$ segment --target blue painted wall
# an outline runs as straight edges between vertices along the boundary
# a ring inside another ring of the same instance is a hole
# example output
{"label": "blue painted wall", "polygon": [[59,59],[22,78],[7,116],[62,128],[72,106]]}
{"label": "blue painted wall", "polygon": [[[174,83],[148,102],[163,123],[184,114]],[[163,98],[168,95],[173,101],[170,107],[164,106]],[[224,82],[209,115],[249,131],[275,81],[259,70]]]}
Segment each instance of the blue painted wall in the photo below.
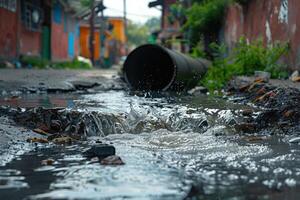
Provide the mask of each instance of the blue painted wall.
{"label": "blue painted wall", "polygon": [[61,24],[62,20],[62,13],[63,9],[61,4],[59,2],[55,2],[53,9],[53,21],[58,24]]}
{"label": "blue painted wall", "polygon": [[75,54],[75,37],[73,32],[69,32],[68,37],[68,54],[70,58],[74,58]]}

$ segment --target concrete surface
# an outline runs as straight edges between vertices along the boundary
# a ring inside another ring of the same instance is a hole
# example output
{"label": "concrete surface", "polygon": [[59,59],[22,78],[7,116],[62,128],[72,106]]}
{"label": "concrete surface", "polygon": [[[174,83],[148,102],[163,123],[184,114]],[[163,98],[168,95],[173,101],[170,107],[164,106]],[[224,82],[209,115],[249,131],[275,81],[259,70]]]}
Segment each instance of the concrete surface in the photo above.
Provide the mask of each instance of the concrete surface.
{"label": "concrete surface", "polygon": [[80,87],[90,88],[104,83],[106,84],[113,77],[117,75],[117,70],[57,70],[49,69],[45,70],[29,69],[0,69],[0,92],[4,92],[30,90],[38,90],[53,91],[57,90],[62,91],[73,91]]}

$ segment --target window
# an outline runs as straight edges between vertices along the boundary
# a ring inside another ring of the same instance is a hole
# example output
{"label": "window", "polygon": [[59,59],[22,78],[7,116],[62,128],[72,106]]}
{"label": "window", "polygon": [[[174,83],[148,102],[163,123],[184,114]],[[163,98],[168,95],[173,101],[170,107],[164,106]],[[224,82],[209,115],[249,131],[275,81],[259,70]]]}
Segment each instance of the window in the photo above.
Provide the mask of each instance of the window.
{"label": "window", "polygon": [[0,0],[0,8],[4,8],[13,12],[16,12],[17,3],[16,0]]}
{"label": "window", "polygon": [[25,1],[23,2],[22,3],[22,21],[26,28],[32,31],[40,31],[41,29],[42,15],[42,11],[40,7],[34,4]]}

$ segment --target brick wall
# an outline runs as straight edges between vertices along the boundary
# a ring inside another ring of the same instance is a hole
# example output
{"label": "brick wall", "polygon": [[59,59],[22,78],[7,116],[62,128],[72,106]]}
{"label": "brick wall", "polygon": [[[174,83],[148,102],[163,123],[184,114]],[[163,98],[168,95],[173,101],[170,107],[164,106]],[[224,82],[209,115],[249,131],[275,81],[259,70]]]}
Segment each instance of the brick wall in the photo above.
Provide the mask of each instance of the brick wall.
{"label": "brick wall", "polygon": [[12,58],[16,57],[17,51],[17,36],[16,32],[17,28],[17,16],[16,12],[13,12],[3,8],[0,8],[0,57],[8,58]]}
{"label": "brick wall", "polygon": [[296,69],[300,70],[300,5],[299,0],[251,0],[247,6],[241,6],[237,4],[230,7],[225,18],[224,31],[224,37],[225,43],[232,48],[241,36],[245,36],[250,41],[260,38],[264,39],[265,44],[274,42],[275,41],[286,41],[290,42],[291,48],[290,54],[285,58],[285,62],[289,65],[291,71]]}
{"label": "brick wall", "polygon": [[52,14],[51,35],[51,50],[52,60],[57,61],[70,60],[74,58],[79,55],[79,29],[78,20],[74,18],[70,15],[66,13],[63,9],[62,5],[58,4],[54,5]]}

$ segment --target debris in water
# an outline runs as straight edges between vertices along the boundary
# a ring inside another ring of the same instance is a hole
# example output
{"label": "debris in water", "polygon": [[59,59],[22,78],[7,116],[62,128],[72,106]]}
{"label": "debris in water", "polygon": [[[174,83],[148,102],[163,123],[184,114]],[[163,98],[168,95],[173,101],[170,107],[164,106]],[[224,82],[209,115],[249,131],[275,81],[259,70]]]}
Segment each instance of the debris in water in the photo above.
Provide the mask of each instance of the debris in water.
{"label": "debris in water", "polygon": [[97,157],[100,159],[100,160],[105,158],[111,156],[115,155],[115,147],[111,145],[103,144],[99,144],[92,146],[90,149],[83,153],[88,157],[90,158]]}
{"label": "debris in water", "polygon": [[63,137],[59,137],[52,140],[53,143],[58,144],[66,145],[67,143],[69,145],[73,143],[73,139],[71,137],[67,136]]}
{"label": "debris in water", "polygon": [[32,131],[38,134],[46,136],[50,134],[45,131],[39,128],[37,128]]}
{"label": "debris in water", "polygon": [[241,124],[237,124],[234,126],[237,131],[240,132],[252,133],[256,131],[257,125],[253,123],[239,123]]}
{"label": "debris in water", "polygon": [[47,139],[43,138],[29,138],[28,137],[27,142],[32,143],[49,143],[49,141]]}
{"label": "debris in water", "polygon": [[42,159],[41,164],[46,166],[47,165],[53,165],[55,161],[56,160],[50,159],[45,159],[47,160],[43,160]]}
{"label": "debris in water", "polygon": [[114,155],[112,156],[107,157],[102,160],[101,160],[100,164],[103,165],[123,165],[125,164],[119,156]]}

